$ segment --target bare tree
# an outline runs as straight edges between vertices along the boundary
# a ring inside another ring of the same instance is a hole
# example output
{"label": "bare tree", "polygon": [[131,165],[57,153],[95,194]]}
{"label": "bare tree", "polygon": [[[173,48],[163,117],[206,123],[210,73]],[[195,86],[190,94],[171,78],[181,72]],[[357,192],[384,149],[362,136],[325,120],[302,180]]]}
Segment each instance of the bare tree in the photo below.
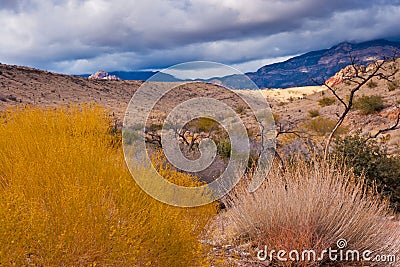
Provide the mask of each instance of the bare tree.
{"label": "bare tree", "polygon": [[[350,90],[350,93],[347,99],[345,99],[338,94],[337,89],[332,86],[328,84],[327,80],[324,81],[323,84],[319,84],[316,80],[312,80],[316,83],[320,85],[326,86],[329,90],[334,96],[342,105],[345,109],[338,116],[338,120],[329,135],[326,142],[324,150],[324,159],[326,160],[328,156],[331,143],[334,136],[339,128],[343,123],[346,117],[352,108],[354,104],[355,97],[357,92],[361,90],[369,81],[375,77],[378,79],[383,79],[392,82],[391,78],[392,79],[399,69],[397,68],[390,70],[384,65],[388,63],[395,60],[395,58],[381,60],[374,63],[373,69],[369,73],[365,71],[361,66],[356,64],[355,58],[349,51],[349,55],[351,62],[350,66],[353,71],[351,75],[342,77],[343,79],[348,81],[354,85]],[[380,134],[388,131],[393,130],[398,126],[399,122],[398,122],[393,126],[379,131],[375,138]],[[390,71],[390,73],[386,72]]]}

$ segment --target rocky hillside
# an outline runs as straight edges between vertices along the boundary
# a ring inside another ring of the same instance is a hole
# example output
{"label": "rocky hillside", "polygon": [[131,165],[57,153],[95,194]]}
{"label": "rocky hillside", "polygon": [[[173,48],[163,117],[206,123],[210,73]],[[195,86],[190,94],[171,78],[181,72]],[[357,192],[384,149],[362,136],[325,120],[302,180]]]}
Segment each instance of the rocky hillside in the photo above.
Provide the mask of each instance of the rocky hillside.
{"label": "rocky hillside", "polygon": [[376,40],[357,44],[345,42],[328,49],[318,51],[310,52],[300,56],[292,58],[284,62],[265,66],[255,72],[246,74],[260,87],[273,88],[285,88],[289,87],[313,85],[311,78],[320,80],[328,78],[351,63],[351,59],[349,53],[355,58],[357,64],[366,65],[376,61],[385,57],[393,57],[396,51],[400,53],[400,42],[392,42],[384,40]]}
{"label": "rocky hillside", "polygon": [[127,104],[136,89],[142,83],[138,81],[127,81],[95,79],[90,80],[86,78],[60,74],[44,71],[27,67],[16,66],[0,64],[0,110],[8,106],[19,106],[32,105],[52,107],[74,103],[95,103],[106,107],[113,111],[117,116],[122,117]]}

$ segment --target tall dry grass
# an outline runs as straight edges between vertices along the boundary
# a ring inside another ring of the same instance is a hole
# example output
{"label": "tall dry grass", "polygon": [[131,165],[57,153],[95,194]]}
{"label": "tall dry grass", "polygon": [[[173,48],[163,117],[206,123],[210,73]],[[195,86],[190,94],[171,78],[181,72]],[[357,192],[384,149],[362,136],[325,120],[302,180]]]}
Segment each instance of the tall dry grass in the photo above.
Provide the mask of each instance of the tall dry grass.
{"label": "tall dry grass", "polygon": [[[91,106],[60,108],[56,110],[32,108],[20,109],[11,109],[1,114],[0,125],[0,265],[35,266],[192,266],[206,264],[205,247],[198,242],[198,237],[203,227],[211,216],[216,212],[214,205],[190,209],[177,208],[160,203],[147,195],[136,185],[125,165],[121,147],[115,144],[115,136],[110,134],[110,122],[103,109]],[[196,184],[190,176],[180,174],[170,169],[163,171],[187,184]]]}
{"label": "tall dry grass", "polygon": [[[336,169],[334,165],[316,160],[308,164],[301,160],[297,160],[284,172],[276,168],[271,171],[263,185],[254,193],[249,193],[244,185],[235,189],[225,201],[228,210],[221,216],[225,218],[227,226],[226,232],[229,242],[253,245],[255,256],[258,249],[264,249],[265,245],[270,250],[300,251],[313,249],[320,255],[323,249],[336,248],[336,242],[340,239],[346,239],[349,246],[345,249],[372,250],[375,255],[382,254],[399,256],[400,248],[400,224],[387,218],[392,214],[388,207],[388,201],[375,194],[374,190],[366,188],[363,180],[355,178],[347,168]],[[294,266],[313,266],[328,262],[326,258],[321,262],[293,261],[283,262],[276,261],[275,253],[275,265]],[[382,265],[388,266],[389,262]],[[358,267],[361,263],[355,263]]]}

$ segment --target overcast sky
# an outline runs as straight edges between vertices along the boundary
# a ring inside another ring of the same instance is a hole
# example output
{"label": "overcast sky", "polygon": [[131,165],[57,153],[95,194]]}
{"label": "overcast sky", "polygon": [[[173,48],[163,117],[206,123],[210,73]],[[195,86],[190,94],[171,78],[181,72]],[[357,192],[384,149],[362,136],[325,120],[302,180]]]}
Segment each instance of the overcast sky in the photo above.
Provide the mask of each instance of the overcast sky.
{"label": "overcast sky", "polygon": [[196,60],[209,60],[231,65],[242,71],[254,71],[265,64],[284,60],[289,57],[313,50],[328,48],[342,41],[362,41],[380,38],[400,38],[400,0],[247,0],[114,0],[0,0],[0,63],[24,65],[64,73],[90,73],[102,68],[107,71],[118,70],[135,70],[164,68],[182,62]]}

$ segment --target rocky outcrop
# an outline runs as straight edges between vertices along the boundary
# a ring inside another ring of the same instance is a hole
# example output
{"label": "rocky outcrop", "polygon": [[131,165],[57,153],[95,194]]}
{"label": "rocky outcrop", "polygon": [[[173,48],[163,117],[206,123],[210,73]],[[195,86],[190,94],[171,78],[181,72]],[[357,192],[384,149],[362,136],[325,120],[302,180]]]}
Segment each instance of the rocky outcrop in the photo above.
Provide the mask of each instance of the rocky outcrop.
{"label": "rocky outcrop", "polygon": [[357,66],[349,65],[347,66],[338,72],[333,76],[331,78],[327,79],[326,84],[331,87],[339,84],[346,80],[348,80],[356,76],[358,72],[359,75],[366,72],[366,68],[363,66]]}
{"label": "rocky outcrop", "polygon": [[111,75],[108,73],[102,70],[100,70],[95,73],[89,76],[88,79],[93,80],[120,80],[120,78],[115,75]]}

